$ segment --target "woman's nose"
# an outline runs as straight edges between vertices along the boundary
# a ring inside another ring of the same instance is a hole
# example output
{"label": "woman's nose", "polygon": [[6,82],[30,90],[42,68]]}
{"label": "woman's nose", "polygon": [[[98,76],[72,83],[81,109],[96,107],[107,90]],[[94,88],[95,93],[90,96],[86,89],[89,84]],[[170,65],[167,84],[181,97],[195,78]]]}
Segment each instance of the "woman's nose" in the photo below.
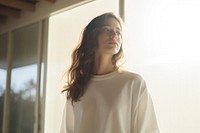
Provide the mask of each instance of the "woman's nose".
{"label": "woman's nose", "polygon": [[112,37],[117,35],[117,32],[115,30],[111,30],[110,34]]}

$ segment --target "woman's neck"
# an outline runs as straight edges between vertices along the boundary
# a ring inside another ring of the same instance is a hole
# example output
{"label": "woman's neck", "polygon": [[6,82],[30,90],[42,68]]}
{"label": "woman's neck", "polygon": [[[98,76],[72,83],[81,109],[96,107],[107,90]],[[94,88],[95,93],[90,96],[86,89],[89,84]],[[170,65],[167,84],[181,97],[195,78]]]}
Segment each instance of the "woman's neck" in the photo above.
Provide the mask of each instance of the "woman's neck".
{"label": "woman's neck", "polygon": [[116,70],[115,69],[115,68],[112,62],[112,58],[107,58],[109,57],[105,58],[107,57],[101,58],[103,57],[97,57],[95,61],[95,65],[93,70],[93,74],[97,75],[101,75],[110,73]]}

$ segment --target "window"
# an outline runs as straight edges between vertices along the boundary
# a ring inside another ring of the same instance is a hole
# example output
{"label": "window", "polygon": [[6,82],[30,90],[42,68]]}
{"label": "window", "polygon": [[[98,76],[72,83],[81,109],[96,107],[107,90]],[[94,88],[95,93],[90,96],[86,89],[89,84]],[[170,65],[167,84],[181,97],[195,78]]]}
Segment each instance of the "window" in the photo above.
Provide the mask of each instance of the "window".
{"label": "window", "polygon": [[33,133],[34,131],[35,117],[36,95],[37,91],[36,87],[37,83],[37,73],[38,65],[37,67],[38,57],[38,37],[39,25],[40,24],[36,23],[13,31],[13,49],[12,70],[11,80],[10,101],[10,112],[9,133]]}
{"label": "window", "polygon": [[[43,83],[45,79],[44,72],[45,74],[45,61],[46,55],[45,48],[42,52],[42,47],[44,48],[46,45],[41,46],[41,36],[43,20],[17,29],[5,34],[0,35],[0,98],[0,131],[7,133],[27,133],[42,132],[43,128],[43,113],[41,110],[43,107],[44,90]],[[8,59],[6,58],[8,54]]]}
{"label": "window", "polygon": [[0,132],[2,131],[3,123],[3,115],[4,103],[5,93],[6,87],[6,83],[7,67],[7,60],[8,42],[7,43],[8,39],[8,34],[4,34],[0,35]]}
{"label": "window", "polygon": [[127,36],[125,42],[126,47],[125,50],[129,58],[127,58],[127,67],[143,75],[146,80],[153,99],[160,129],[162,133],[178,133],[199,132],[200,128],[198,124],[200,120],[200,104],[199,99],[200,89],[200,73],[199,69],[200,65],[200,57],[199,46],[200,42],[199,38],[200,34],[200,20],[199,16],[200,8],[200,2],[196,0],[149,0],[139,1],[125,0],[125,16],[127,32],[126,31]]}

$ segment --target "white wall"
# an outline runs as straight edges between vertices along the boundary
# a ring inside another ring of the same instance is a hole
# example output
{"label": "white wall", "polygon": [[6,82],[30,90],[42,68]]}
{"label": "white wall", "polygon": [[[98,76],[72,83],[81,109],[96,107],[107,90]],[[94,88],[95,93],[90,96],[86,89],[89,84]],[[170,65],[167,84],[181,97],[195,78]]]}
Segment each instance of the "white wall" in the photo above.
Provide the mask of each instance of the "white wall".
{"label": "white wall", "polygon": [[75,8],[77,9],[72,9],[50,17],[49,25],[48,56],[48,64],[46,94],[45,128],[45,133],[57,133],[60,127],[62,116],[64,104],[66,99],[65,94],[61,94],[62,86],[62,75],[64,71],[68,68],[71,62],[71,55],[73,50],[79,39],[79,36],[84,27],[96,16],[108,11],[118,12],[118,1],[114,0],[100,0]]}
{"label": "white wall", "polygon": [[200,46],[200,42],[199,38],[200,34],[200,19],[199,15],[200,9],[200,1],[196,0],[126,0],[126,18],[127,34],[125,42],[125,46],[126,54],[132,58],[127,58],[127,67],[132,70],[142,74],[146,81],[149,89],[152,96],[161,132],[162,133],[200,133],[200,128],[199,124],[200,118],[200,102],[199,98],[200,94],[200,51],[199,53]]}

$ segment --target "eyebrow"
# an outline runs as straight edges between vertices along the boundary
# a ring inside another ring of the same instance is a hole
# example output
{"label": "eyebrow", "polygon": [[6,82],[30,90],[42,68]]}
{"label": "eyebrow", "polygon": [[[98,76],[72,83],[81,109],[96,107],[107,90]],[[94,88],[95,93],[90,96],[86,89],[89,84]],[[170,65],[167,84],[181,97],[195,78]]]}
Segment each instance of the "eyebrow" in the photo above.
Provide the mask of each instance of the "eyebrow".
{"label": "eyebrow", "polygon": [[[106,24],[102,26],[107,26],[111,27],[111,25]],[[116,27],[116,29],[121,30],[123,30],[119,27]]]}

